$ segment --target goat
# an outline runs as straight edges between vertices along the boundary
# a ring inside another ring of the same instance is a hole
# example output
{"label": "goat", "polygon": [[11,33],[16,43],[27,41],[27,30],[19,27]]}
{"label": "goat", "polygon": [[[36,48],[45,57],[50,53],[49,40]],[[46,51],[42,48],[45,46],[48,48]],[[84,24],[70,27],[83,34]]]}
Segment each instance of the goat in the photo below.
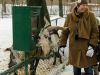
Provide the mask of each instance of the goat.
{"label": "goat", "polygon": [[[61,55],[59,53],[59,45],[58,44],[59,40],[59,36],[57,31],[60,29],[61,30],[65,29],[67,28],[56,26],[48,26],[44,28],[43,28],[40,33],[39,36],[37,44],[37,48],[31,52],[29,53],[29,57],[34,57],[35,55],[36,58],[34,60],[30,61],[29,65],[30,63],[30,67],[31,75],[35,75],[36,73],[35,74],[36,70],[36,69],[38,65],[39,61],[41,58],[38,57],[40,56],[47,57],[48,55],[53,54],[54,60],[53,65],[57,64],[56,63],[56,58],[59,57],[60,64],[61,62],[62,64]],[[10,63],[13,62],[12,59],[12,57],[9,64],[10,66],[14,66]],[[11,54],[11,57],[14,56],[12,52]],[[20,53],[19,51],[19,55],[20,57]]]}

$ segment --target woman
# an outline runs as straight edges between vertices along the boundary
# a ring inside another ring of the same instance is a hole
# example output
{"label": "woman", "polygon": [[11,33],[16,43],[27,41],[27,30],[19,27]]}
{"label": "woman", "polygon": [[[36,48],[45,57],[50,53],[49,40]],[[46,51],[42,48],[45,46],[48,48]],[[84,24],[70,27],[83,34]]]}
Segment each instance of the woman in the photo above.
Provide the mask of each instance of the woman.
{"label": "woman", "polygon": [[98,27],[96,23],[96,19],[93,13],[89,11],[87,1],[85,0],[80,0],[82,1],[78,1],[76,8],[75,6],[71,13],[68,14],[66,20],[64,27],[68,27],[68,29],[63,31],[62,32],[61,38],[60,41],[60,46],[63,47],[61,46],[66,46],[66,42],[68,37],[67,38],[68,34],[68,30],[69,30],[69,64],[73,65],[74,73],[74,75],[81,75],[81,68],[84,68],[85,72],[86,75],[93,75],[92,65],[95,65],[97,63],[95,54],[94,49],[98,41]]}

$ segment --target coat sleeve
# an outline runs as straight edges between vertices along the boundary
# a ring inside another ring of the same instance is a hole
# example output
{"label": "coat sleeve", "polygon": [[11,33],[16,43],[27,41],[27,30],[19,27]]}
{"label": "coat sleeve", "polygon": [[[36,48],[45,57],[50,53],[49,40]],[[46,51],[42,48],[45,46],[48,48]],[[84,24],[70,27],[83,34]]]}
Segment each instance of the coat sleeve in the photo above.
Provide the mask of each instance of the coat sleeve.
{"label": "coat sleeve", "polygon": [[91,26],[92,24],[91,28],[92,27],[91,31],[90,40],[89,44],[95,47],[98,42],[99,38],[99,33],[98,26],[96,22],[96,18],[94,14],[92,12],[91,17]]}
{"label": "coat sleeve", "polygon": [[68,13],[66,20],[65,21],[64,27],[68,27],[66,29],[62,30],[61,36],[60,39],[60,43],[59,41],[60,45],[61,46],[66,46],[67,41],[69,34],[69,30],[68,25],[69,19],[70,17]]}

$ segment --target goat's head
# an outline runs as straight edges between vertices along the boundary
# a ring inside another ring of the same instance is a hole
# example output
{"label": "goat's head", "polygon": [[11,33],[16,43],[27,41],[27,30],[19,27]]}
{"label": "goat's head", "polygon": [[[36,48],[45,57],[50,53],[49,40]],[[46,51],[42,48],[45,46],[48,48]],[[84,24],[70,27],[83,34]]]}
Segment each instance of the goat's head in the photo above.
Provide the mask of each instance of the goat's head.
{"label": "goat's head", "polygon": [[49,26],[44,28],[43,28],[40,33],[39,36],[40,37],[39,40],[38,45],[41,46],[42,50],[44,55],[48,55],[49,54],[51,50],[53,50],[57,49],[58,45],[59,38],[58,34],[58,30],[63,30],[64,28],[65,27],[53,26]]}

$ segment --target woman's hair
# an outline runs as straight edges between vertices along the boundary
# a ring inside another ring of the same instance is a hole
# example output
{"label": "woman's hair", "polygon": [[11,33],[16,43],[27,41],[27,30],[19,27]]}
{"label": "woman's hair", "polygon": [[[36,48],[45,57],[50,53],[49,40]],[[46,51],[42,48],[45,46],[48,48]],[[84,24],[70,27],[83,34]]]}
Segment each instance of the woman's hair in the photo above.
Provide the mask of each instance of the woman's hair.
{"label": "woman's hair", "polygon": [[80,6],[82,4],[88,4],[86,0],[78,0],[77,2],[77,6]]}

